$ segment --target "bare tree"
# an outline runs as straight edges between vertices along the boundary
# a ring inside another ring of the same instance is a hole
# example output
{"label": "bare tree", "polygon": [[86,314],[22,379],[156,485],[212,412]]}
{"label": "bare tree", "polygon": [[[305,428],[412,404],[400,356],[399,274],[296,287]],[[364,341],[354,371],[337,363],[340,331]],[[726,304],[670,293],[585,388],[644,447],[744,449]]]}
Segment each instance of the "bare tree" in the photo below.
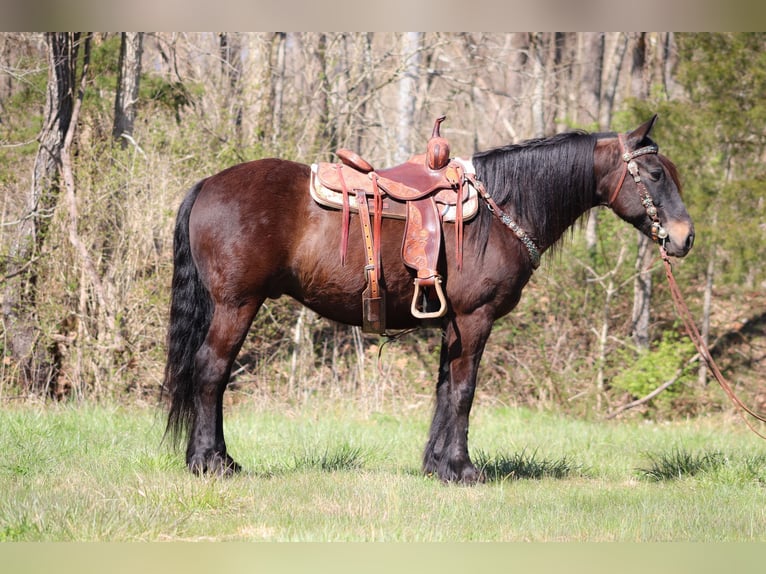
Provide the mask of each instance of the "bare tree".
{"label": "bare tree", "polygon": [[407,32],[402,35],[402,57],[404,64],[398,87],[397,149],[395,161],[405,161],[410,154],[413,146],[413,124],[415,116],[418,85],[418,75],[420,64],[420,52],[423,40],[423,32]]}
{"label": "bare tree", "polygon": [[[650,266],[653,254],[652,241],[642,233],[637,232],[637,253],[635,263],[634,295],[631,319],[631,333],[635,344],[641,349],[647,349],[650,342],[650,308],[652,289],[652,278]],[[630,78],[631,96],[642,100],[648,96],[650,75],[647,69],[647,42],[646,33],[635,33],[632,39]]]}
{"label": "bare tree", "polygon": [[532,115],[532,135],[535,137],[543,137],[545,133],[545,63],[546,59],[545,40],[545,34],[538,32],[532,35],[530,46],[532,65],[532,89],[533,93],[531,109]]}
{"label": "bare tree", "polygon": [[508,92],[512,99],[514,112],[520,107],[523,94],[524,80],[524,70],[527,64],[529,58],[530,42],[530,35],[527,33],[513,33],[511,36],[511,58],[509,63]]}
{"label": "bare tree", "polygon": [[33,177],[26,213],[19,223],[17,237],[12,247],[3,300],[3,319],[7,343],[12,358],[19,366],[27,385],[45,386],[50,377],[52,360],[43,347],[37,344],[35,308],[36,290],[36,271],[35,262],[59,196],[58,172],[64,140],[71,122],[76,81],[76,65],[81,33],[46,33],[45,38],[48,72],[43,126],[39,138],[39,145],[34,164]]}
{"label": "bare tree", "polygon": [[273,34],[271,43],[270,64],[270,82],[271,122],[271,136],[272,144],[276,144],[280,137],[282,129],[283,115],[284,82],[285,78],[286,54],[286,42],[287,34],[283,32],[278,32]]}
{"label": "bare tree", "polygon": [[619,32],[615,34],[612,34],[610,39],[611,50],[605,50],[604,67],[602,74],[602,91],[600,107],[599,126],[601,130],[608,130],[611,126],[616,94],[628,44],[629,39],[627,33]]}
{"label": "bare tree", "polygon": [[605,36],[603,32],[585,32],[578,35],[578,65],[579,71],[578,92],[579,105],[577,109],[577,121],[579,125],[588,126],[598,125],[600,116],[602,76],[605,42]]}
{"label": "bare tree", "polygon": [[121,45],[119,61],[119,71],[114,110],[113,137],[121,142],[123,148],[127,147],[130,139],[132,139],[134,124],[136,116],[136,104],[138,100],[141,67],[143,32],[122,32],[121,37]]}

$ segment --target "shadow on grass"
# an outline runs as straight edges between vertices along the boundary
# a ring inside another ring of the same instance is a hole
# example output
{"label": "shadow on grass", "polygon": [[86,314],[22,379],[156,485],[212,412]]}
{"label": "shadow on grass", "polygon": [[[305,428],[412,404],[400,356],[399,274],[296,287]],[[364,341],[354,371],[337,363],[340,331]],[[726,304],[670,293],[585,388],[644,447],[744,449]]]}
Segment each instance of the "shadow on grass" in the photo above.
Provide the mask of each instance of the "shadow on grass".
{"label": "shadow on grass", "polygon": [[730,480],[754,481],[766,485],[766,455],[760,455],[740,457],[729,456],[720,451],[693,453],[680,448],[675,448],[669,452],[657,454],[645,453],[650,463],[649,467],[636,469],[641,477],[656,482],[674,480],[704,474],[713,474],[727,472],[730,476]]}
{"label": "shadow on grass", "polygon": [[369,455],[363,449],[345,444],[334,447],[329,447],[322,451],[314,452],[307,450],[302,454],[294,454],[292,459],[266,468],[246,473],[265,478],[270,478],[295,473],[314,470],[331,473],[341,471],[363,469]]}
{"label": "shadow on grass", "polygon": [[509,455],[499,454],[491,457],[480,451],[474,458],[474,462],[484,475],[486,483],[506,480],[537,479],[549,478],[562,479],[574,476],[582,476],[586,474],[581,465],[576,464],[567,458],[555,459],[540,458],[536,450],[530,453],[523,449],[521,452]]}
{"label": "shadow on grass", "polygon": [[726,460],[723,454],[718,451],[713,452],[693,453],[677,448],[669,452],[659,454],[645,453],[651,464],[648,468],[638,468],[637,470],[642,477],[654,481],[672,480],[695,475],[704,472],[717,470],[723,466]]}
{"label": "shadow on grass", "polygon": [[[587,475],[587,471],[580,465],[575,463],[566,457],[559,459],[550,459],[539,456],[537,451],[529,452],[524,450],[514,454],[496,454],[492,456],[480,452],[474,456],[474,464],[483,473],[485,482],[497,482],[506,480],[539,479],[547,478],[562,479],[574,476],[581,477]],[[293,459],[249,473],[264,478],[272,478],[300,472],[317,470],[324,472],[352,471],[363,469],[370,455],[361,448],[344,444],[334,447],[329,447],[322,451],[307,451],[300,455],[293,455]],[[423,477],[421,469],[410,468],[403,471],[407,475]]]}

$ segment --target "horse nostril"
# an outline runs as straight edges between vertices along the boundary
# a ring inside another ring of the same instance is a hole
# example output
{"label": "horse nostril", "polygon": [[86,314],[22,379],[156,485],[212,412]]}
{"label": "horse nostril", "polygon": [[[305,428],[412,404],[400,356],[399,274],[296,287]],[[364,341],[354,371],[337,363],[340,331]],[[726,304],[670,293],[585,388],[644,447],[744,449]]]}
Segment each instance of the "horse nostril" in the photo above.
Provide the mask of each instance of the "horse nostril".
{"label": "horse nostril", "polygon": [[687,251],[691,250],[692,247],[694,243],[694,234],[689,234],[687,237],[685,246]]}

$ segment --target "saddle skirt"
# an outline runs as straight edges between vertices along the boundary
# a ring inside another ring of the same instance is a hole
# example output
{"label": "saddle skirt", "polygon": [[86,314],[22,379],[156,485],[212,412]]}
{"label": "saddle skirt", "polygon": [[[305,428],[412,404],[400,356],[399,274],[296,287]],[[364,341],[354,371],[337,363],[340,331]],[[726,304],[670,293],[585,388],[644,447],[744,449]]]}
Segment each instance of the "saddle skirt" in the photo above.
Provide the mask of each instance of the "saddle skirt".
{"label": "saddle skirt", "polygon": [[[382,197],[382,216],[386,218],[407,219],[407,202],[432,194],[443,222],[455,222],[457,215],[457,190],[449,188],[414,188],[385,177],[386,171],[382,170],[377,181]],[[343,187],[338,174],[338,163],[312,163],[311,170],[310,195],[317,203],[329,208],[341,210],[344,204]],[[366,195],[373,196],[372,183],[369,175],[344,165],[343,176],[349,192],[347,199],[349,208],[354,213],[358,213],[357,190],[364,190]],[[465,222],[475,217],[479,207],[478,192],[469,180],[463,179],[463,196],[462,217]],[[475,170],[470,160],[456,158],[451,161],[457,162],[466,174],[475,175]],[[408,163],[418,164],[423,161],[423,155],[411,157]]]}

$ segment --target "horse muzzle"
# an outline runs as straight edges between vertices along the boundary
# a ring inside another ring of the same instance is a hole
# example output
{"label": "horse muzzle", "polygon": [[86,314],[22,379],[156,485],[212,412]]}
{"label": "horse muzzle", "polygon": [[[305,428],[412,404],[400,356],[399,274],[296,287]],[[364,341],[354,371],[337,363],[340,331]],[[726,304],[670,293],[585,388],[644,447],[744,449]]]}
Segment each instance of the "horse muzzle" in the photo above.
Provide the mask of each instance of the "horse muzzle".
{"label": "horse muzzle", "polygon": [[664,247],[668,255],[676,257],[684,257],[691,249],[694,243],[695,236],[693,224],[689,221],[673,221],[665,224],[663,228],[667,234],[665,238],[660,240]]}

